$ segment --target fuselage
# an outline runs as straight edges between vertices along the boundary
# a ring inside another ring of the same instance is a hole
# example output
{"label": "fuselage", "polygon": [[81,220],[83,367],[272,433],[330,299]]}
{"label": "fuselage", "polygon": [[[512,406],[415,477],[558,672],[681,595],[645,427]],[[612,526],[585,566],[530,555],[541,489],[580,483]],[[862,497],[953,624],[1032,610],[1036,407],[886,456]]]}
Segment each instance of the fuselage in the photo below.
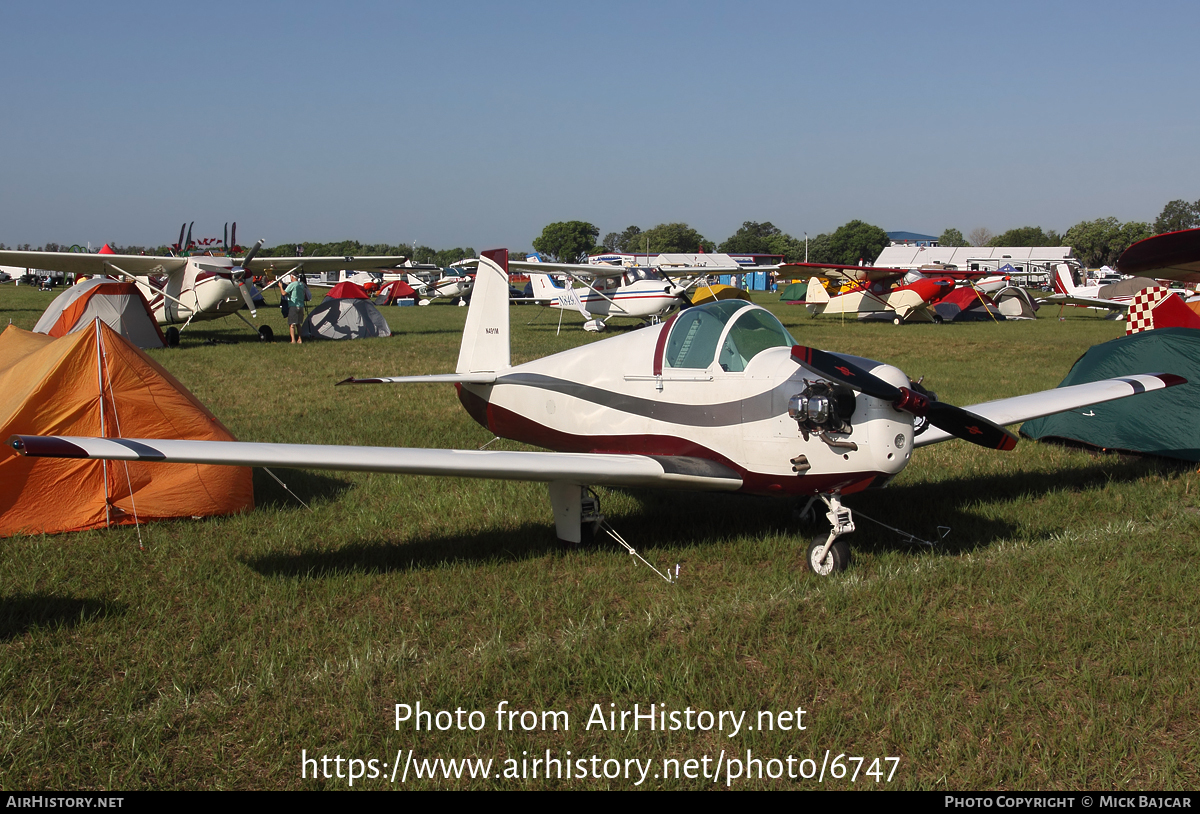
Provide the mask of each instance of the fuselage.
{"label": "fuselage", "polygon": [[239,290],[230,278],[200,268],[199,264],[231,269],[236,265],[234,259],[226,257],[200,256],[189,258],[185,267],[161,277],[138,276],[136,280],[139,288],[148,301],[157,322],[164,325],[221,318],[232,314],[245,306]]}
{"label": "fuselage", "polygon": [[645,319],[663,314],[672,308],[681,305],[681,299],[671,291],[671,285],[664,280],[652,277],[628,280],[617,277],[606,279],[596,278],[591,288],[556,285],[549,275],[530,274],[534,296],[548,301],[547,306],[573,311],[585,311],[592,316],[605,317],[627,317]]}
{"label": "fuselage", "polygon": [[[789,416],[789,400],[822,377],[791,358],[792,338],[770,312],[738,299],[688,309],[665,323],[510,368],[489,385],[459,384],[459,399],[473,417],[496,435],[558,451],[680,456],[705,460],[726,467],[742,479],[741,491],[765,495],[850,492],[885,482],[905,467],[912,453],[913,417],[862,393],[854,393],[848,431],[827,435],[832,445],[814,434],[805,439],[796,420]],[[857,358],[854,362],[897,386],[907,386],[910,380],[897,368]]]}

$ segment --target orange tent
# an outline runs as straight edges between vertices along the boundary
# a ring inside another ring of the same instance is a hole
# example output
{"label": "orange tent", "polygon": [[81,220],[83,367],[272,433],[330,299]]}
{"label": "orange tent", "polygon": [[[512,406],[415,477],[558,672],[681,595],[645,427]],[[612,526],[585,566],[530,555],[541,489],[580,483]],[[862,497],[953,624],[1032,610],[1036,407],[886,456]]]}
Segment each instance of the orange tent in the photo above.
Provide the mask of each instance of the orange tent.
{"label": "orange tent", "polygon": [[[103,322],[95,320],[91,329],[56,338],[8,327],[0,336],[0,440],[21,434],[210,440],[235,440],[226,428],[168,372]],[[136,463],[26,458],[5,445],[0,448],[0,536],[84,530],[164,518],[229,514],[253,509],[251,469],[191,464]]]}

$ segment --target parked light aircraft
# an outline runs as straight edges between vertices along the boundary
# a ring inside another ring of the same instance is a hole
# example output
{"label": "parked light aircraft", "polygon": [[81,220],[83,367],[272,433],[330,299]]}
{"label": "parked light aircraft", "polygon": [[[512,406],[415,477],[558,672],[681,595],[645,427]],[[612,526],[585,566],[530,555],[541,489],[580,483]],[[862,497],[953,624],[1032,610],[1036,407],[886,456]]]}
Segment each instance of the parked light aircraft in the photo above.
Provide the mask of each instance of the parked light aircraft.
{"label": "parked light aircraft", "polygon": [[[609,318],[618,317],[652,321],[674,308],[691,304],[687,291],[711,274],[742,272],[738,266],[725,267],[713,266],[673,268],[670,276],[661,268],[509,261],[509,267],[529,273],[534,299],[540,304],[565,311],[576,311],[584,317],[584,330],[595,332],[603,330]],[[561,276],[566,285],[558,285],[550,274]],[[583,288],[576,289],[574,283],[579,283]]]}
{"label": "parked light aircraft", "polygon": [[353,470],[547,482],[558,537],[579,543],[584,522],[602,522],[596,506],[583,495],[587,486],[657,487],[816,498],[826,504],[832,531],[809,546],[806,559],[812,570],[825,575],[846,567],[850,549],[841,536],[854,530],[852,511],[841,503],[845,495],[886,484],[906,466],[915,448],[957,437],[992,449],[1011,450],[1017,438],[1000,426],[1185,382],[1170,374],[1134,375],[958,408],[928,396],[900,370],[884,363],[800,346],[771,312],[742,300],[718,301],[687,309],[661,324],[515,366],[510,365],[508,252],[495,249],[481,257],[455,374],[346,380],[353,384],[452,382],[467,413],[497,435],[558,451],[489,451],[105,438],[12,436],[7,443],[22,454],[36,456]]}
{"label": "parked light aircraft", "polygon": [[241,260],[226,256],[200,255],[170,257],[103,253],[0,251],[0,264],[52,270],[68,273],[124,277],[135,281],[150,304],[156,320],[162,325],[182,324],[185,329],[191,322],[236,315],[267,341],[272,337],[269,325],[257,328],[239,313],[244,304],[254,317],[256,310],[246,285],[245,277],[269,273],[313,273],[341,269],[374,269],[391,267],[404,262],[405,257],[281,257],[259,258],[254,256],[262,240]]}
{"label": "parked light aircraft", "polygon": [[[808,277],[809,283],[805,301],[806,307],[814,317],[821,314],[853,314],[857,316],[872,314],[890,314],[894,323],[898,325],[911,321],[942,322],[941,318],[930,306],[954,289],[955,281],[948,277],[929,278],[920,273],[891,268],[799,263],[781,267],[782,276]],[[848,291],[833,296],[826,290],[823,279],[849,284]],[[904,279],[902,285],[892,287],[893,282]]]}
{"label": "parked light aircraft", "polygon": [[1112,312],[1123,312],[1129,308],[1138,292],[1155,284],[1153,279],[1135,278],[1114,283],[1085,286],[1076,285],[1072,268],[1067,264],[1055,264],[1053,274],[1053,285],[1055,293],[1043,299],[1043,303],[1055,303],[1064,306],[1068,304],[1083,307],[1106,309]]}

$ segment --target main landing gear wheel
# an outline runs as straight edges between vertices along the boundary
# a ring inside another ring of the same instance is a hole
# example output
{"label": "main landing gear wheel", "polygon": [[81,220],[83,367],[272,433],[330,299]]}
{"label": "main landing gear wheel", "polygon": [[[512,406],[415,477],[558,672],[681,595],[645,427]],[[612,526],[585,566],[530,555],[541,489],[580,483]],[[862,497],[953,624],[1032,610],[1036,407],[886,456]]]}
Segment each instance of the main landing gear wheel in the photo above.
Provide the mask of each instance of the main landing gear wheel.
{"label": "main landing gear wheel", "polygon": [[166,342],[168,347],[177,347],[179,343],[180,333],[178,329],[172,326],[167,328],[165,335]]}
{"label": "main landing gear wheel", "polygon": [[893,319],[893,324],[898,326],[904,324],[904,320],[900,317],[898,316]]}
{"label": "main landing gear wheel", "polygon": [[258,336],[260,342],[268,343],[273,341],[273,331],[269,325],[262,325],[258,330]]}
{"label": "main landing gear wheel", "polygon": [[828,576],[843,571],[848,567],[850,559],[850,551],[848,543],[842,540],[836,540],[819,563],[816,559],[824,547],[828,538],[825,534],[815,537],[807,550],[806,563],[809,569],[814,573],[821,576]]}

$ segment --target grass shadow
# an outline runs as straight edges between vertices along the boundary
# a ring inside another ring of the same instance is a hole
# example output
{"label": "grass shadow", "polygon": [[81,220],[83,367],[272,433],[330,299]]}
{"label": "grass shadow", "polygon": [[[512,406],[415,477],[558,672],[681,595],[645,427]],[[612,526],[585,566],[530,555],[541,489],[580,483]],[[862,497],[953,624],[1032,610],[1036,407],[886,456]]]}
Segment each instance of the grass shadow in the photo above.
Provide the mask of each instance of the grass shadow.
{"label": "grass shadow", "polygon": [[[296,497],[311,506],[314,502],[335,500],[354,485],[349,480],[309,470],[273,468],[269,474],[263,467],[254,467],[253,472],[253,483],[255,503],[258,508],[291,509],[304,508],[297,502]],[[284,485],[272,477],[272,472]]]}
{"label": "grass shadow", "polygon": [[0,597],[0,642],[20,637],[33,628],[69,628],[100,619],[124,614],[127,608],[124,604],[107,600],[69,597],[38,593],[34,594],[20,594],[10,597]]}
{"label": "grass shadow", "polygon": [[381,574],[442,566],[450,562],[491,563],[538,558],[551,551],[567,549],[566,544],[557,543],[551,530],[544,525],[528,524],[518,528],[466,536],[429,537],[400,544],[386,543],[355,543],[332,550],[308,549],[293,553],[272,554],[242,561],[261,576],[317,579],[349,573]]}

